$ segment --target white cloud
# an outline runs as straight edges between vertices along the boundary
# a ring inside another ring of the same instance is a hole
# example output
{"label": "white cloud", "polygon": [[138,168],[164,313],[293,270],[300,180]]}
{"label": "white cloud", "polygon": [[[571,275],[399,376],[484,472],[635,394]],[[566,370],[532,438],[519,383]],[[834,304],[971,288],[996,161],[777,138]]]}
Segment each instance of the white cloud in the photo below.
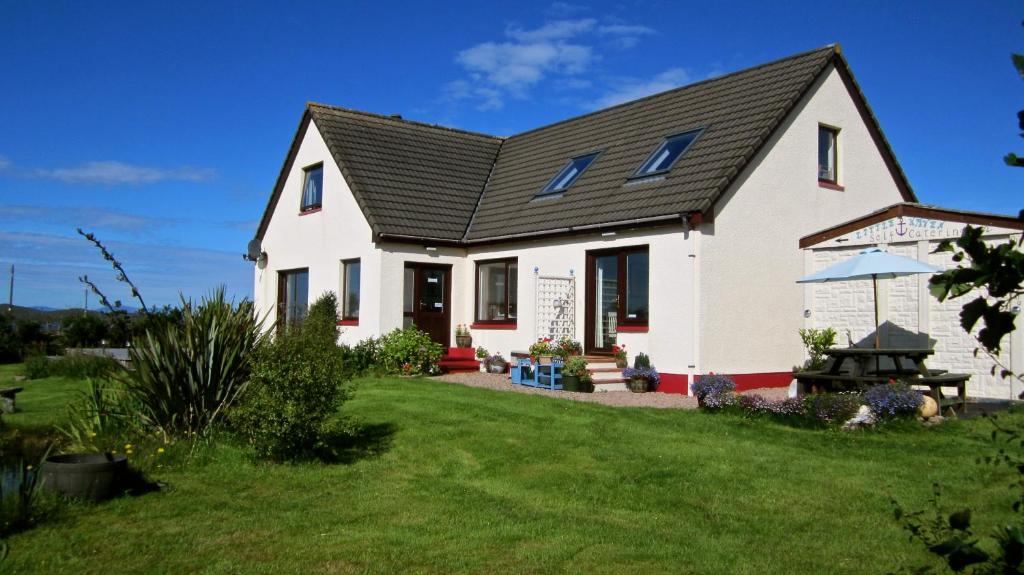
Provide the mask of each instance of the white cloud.
{"label": "white cloud", "polygon": [[12,204],[0,204],[0,222],[13,222],[26,219],[39,223],[63,224],[71,228],[82,226],[100,229],[109,229],[134,232],[166,226],[177,221],[169,218],[157,218],[127,213],[122,211],[91,207],[71,206],[50,207]]}
{"label": "white cloud", "polygon": [[639,79],[633,78],[620,80],[616,86],[597,99],[588,103],[587,107],[594,109],[600,109],[678,87],[691,81],[690,75],[683,68],[670,68],[649,79]]}
{"label": "white cloud", "polygon": [[[573,80],[586,73],[601,59],[598,52],[601,42],[610,43],[626,48],[633,46],[641,36],[656,33],[653,29],[645,26],[616,23],[602,24],[593,18],[551,20],[536,28],[526,29],[512,24],[504,32],[505,40],[484,42],[460,51],[454,60],[467,72],[467,77],[445,84],[442,96],[449,101],[475,101],[479,110],[491,110],[503,108],[506,98],[528,98],[532,89],[550,76],[556,78],[561,86],[581,85],[589,80],[583,79],[573,84]],[[569,5],[562,5],[559,9],[568,10]]]}
{"label": "white cloud", "polygon": [[578,5],[560,1],[556,1],[549,6],[545,11],[545,14],[552,17],[559,18],[564,18],[582,12],[588,11],[587,6]]}
{"label": "white cloud", "polygon": [[96,161],[86,163],[78,167],[46,169],[39,168],[26,171],[26,175],[33,178],[51,179],[74,184],[133,185],[151,184],[163,181],[207,181],[215,177],[215,171],[208,168],[183,167],[170,169],[158,168],[134,165],[116,161]]}

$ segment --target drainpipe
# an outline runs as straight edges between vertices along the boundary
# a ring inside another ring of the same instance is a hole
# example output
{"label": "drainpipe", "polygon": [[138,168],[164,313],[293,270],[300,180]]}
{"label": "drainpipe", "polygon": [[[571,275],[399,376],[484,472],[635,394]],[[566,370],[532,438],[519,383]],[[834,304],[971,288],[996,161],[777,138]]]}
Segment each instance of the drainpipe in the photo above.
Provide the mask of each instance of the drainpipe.
{"label": "drainpipe", "polygon": [[690,361],[687,367],[688,384],[687,389],[687,395],[692,395],[692,386],[695,381],[695,376],[700,374],[700,345],[699,340],[701,332],[700,285],[700,258],[701,238],[700,225],[701,219],[699,214],[690,214],[684,220],[684,227],[688,230],[690,248],[688,257],[692,286],[691,308],[692,312]]}

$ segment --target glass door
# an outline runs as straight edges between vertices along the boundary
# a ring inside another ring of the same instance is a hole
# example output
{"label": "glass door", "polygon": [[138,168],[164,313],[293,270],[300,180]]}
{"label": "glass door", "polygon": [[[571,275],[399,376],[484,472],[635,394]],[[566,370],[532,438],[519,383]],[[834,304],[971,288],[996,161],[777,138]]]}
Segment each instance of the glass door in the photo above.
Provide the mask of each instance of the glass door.
{"label": "glass door", "polygon": [[609,352],[617,340],[618,312],[619,304],[619,257],[615,254],[591,256],[591,264],[588,299],[592,302],[591,316],[589,324],[592,328],[589,344],[592,351]]}

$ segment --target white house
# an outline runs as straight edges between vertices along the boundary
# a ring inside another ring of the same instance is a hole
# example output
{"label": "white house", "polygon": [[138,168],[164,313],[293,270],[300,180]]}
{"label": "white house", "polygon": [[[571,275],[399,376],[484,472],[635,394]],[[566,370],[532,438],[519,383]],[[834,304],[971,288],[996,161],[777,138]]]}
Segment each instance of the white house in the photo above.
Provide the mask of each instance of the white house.
{"label": "white house", "polygon": [[[985,242],[1000,244],[1012,239],[1018,242],[1024,222],[1014,217],[946,209],[924,205],[900,203],[839,224],[800,239],[799,245],[804,251],[804,272],[810,274],[858,254],[863,248],[878,246],[889,252],[926,262],[940,269],[948,269],[956,265],[948,252],[933,253],[942,240],[959,238],[966,224],[983,228]],[[935,354],[928,359],[928,367],[972,375],[966,387],[969,397],[1016,399],[1023,389],[1018,381],[991,373],[994,361],[984,353],[974,354],[979,342],[961,328],[959,316],[962,306],[976,296],[940,302],[929,293],[927,274],[879,281],[878,300],[881,347],[934,348]],[[873,341],[876,332],[871,281],[852,281],[805,285],[805,326],[817,328],[833,327],[839,332],[840,344],[847,344],[847,336],[856,343]],[[1003,343],[999,359],[1002,365],[1018,373],[1024,372],[1024,336],[1012,332]]]}
{"label": "white house", "polygon": [[317,104],[308,104],[256,235],[265,254],[254,270],[256,308],[283,318],[304,313],[307,304],[328,289],[340,294],[347,344],[414,323],[444,345],[452,345],[455,325],[470,324],[475,344],[503,354],[525,349],[539,337],[568,335],[582,342],[588,354],[606,354],[614,344],[624,344],[631,355],[645,351],[663,375],[662,391],[684,392],[697,373],[732,373],[741,388],[789,384],[791,368],[805,357],[796,331],[805,326],[805,289],[793,282],[806,272],[805,254],[797,247],[801,237],[889,205],[917,201],[837,45],[829,46],[510,136],[498,137]]}

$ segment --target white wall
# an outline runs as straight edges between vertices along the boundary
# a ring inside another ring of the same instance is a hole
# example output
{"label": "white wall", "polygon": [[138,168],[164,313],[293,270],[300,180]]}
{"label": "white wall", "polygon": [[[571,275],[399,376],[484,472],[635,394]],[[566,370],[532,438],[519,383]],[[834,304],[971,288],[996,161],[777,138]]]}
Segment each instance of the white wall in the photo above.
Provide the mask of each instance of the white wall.
{"label": "white wall", "polygon": [[644,245],[649,246],[649,294],[650,316],[648,333],[618,333],[618,341],[626,346],[631,358],[637,353],[647,353],[656,367],[666,373],[685,373],[692,360],[692,320],[693,282],[688,254],[692,248],[692,242],[680,223],[671,226],[621,231],[612,236],[595,234],[520,242],[471,248],[465,271],[460,277],[465,295],[456,323],[471,323],[474,315],[475,261],[518,256],[518,316],[516,330],[473,329],[474,346],[482,345],[492,352],[501,352],[507,358],[512,351],[525,351],[536,339],[536,275],[549,276],[574,276],[576,280],[575,315],[575,338],[583,343],[585,334],[586,251]]}
{"label": "white wall", "polygon": [[[991,374],[993,361],[983,353],[974,354],[979,342],[961,328],[959,316],[962,306],[977,295],[940,302],[928,292],[928,274],[886,280],[880,280],[878,301],[881,345],[885,347],[931,347],[936,353],[927,360],[927,366],[972,375],[968,388],[968,396],[1007,399],[1015,399],[1022,389],[1020,383]],[[892,232],[896,220],[891,220],[853,232],[806,250],[807,273],[813,273],[858,254],[863,248],[877,245],[891,253],[924,261],[940,269],[948,269],[955,266],[950,253],[932,254],[942,238],[959,236],[964,226],[960,223],[922,220],[940,225],[924,227],[930,232],[927,236],[917,233],[910,221],[920,218],[906,218],[909,230],[904,239]],[[821,329],[833,326],[839,333],[838,345],[847,345],[847,330],[854,342],[872,343],[874,330],[874,299],[871,282],[866,280],[806,285],[805,290],[810,314],[805,326]],[[1024,337],[1012,333],[1004,342],[1000,362],[1018,371],[1024,364]],[[988,228],[985,238],[988,243],[1004,243],[1007,238],[1020,236],[1011,230]]]}
{"label": "white wall", "polygon": [[[341,300],[342,281],[340,262],[345,259],[361,258],[361,293],[359,325],[343,327],[342,341],[352,343],[378,333],[381,286],[381,256],[372,243],[372,233],[347,184],[314,123],[310,122],[305,133],[262,242],[263,250],[269,255],[265,269],[255,268],[254,300],[259,314],[269,314],[268,322],[275,320],[278,271],[299,268],[309,268],[309,298],[311,303],[325,291],[334,291]],[[301,189],[303,184],[304,168],[323,161],[322,211],[300,215]]]}
{"label": "white wall", "polygon": [[[797,245],[800,237],[903,200],[901,195],[838,72],[833,69],[822,76],[716,206],[714,223],[702,224],[700,273],[701,345],[700,368],[701,372],[750,373],[787,371],[802,361],[803,351],[797,332],[803,325],[803,289],[794,282],[804,274],[804,258]],[[839,181],[845,192],[820,187],[817,180],[817,140],[819,123],[839,127]]]}

